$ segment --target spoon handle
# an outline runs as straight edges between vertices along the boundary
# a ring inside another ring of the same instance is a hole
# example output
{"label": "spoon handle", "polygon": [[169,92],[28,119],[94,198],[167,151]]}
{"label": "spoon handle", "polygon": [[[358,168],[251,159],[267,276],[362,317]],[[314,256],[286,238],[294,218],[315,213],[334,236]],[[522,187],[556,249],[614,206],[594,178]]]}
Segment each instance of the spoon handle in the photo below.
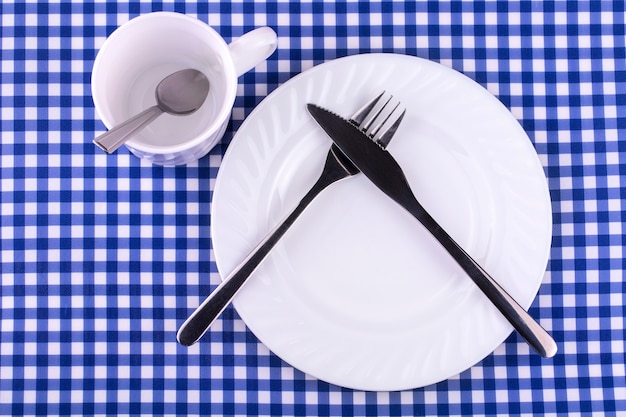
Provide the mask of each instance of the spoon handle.
{"label": "spoon handle", "polygon": [[140,131],[162,114],[164,112],[159,107],[155,105],[119,125],[118,125],[94,139],[93,143],[109,154],[113,153],[116,150],[129,139]]}

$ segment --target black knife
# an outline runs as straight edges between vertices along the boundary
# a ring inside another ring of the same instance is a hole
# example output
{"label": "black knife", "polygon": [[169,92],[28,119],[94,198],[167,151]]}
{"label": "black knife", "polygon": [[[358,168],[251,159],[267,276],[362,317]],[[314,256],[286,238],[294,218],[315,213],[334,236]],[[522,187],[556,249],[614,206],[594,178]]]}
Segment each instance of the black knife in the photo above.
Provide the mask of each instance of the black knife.
{"label": "black knife", "polygon": [[368,177],[375,186],[405,209],[424,225],[427,230],[434,236],[533,349],[542,357],[553,357],[558,350],[553,338],[475,261],[452,238],[423,207],[415,197],[401,168],[391,154],[369,138],[365,133],[348,121],[330,111],[313,104],[308,104],[307,108],[310,114],[341,150],[364,175]]}

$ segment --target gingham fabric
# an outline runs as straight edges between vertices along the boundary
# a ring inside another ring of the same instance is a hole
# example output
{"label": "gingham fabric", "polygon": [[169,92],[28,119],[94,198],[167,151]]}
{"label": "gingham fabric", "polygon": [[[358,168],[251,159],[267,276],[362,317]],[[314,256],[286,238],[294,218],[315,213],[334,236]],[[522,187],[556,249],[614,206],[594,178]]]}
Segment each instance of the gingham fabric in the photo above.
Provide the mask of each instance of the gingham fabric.
{"label": "gingham fabric", "polygon": [[[266,416],[491,415],[608,416],[626,411],[624,246],[626,153],[626,44],[624,3],[619,1],[293,1],[68,1],[2,0],[1,10],[0,313],[0,412],[4,415],[262,415]],[[211,250],[209,210],[215,178],[228,143],[247,114],[269,93],[296,74],[333,58],[373,51],[395,52],[427,58],[459,70],[492,91],[512,112],[530,136],[545,168],[553,201],[554,239],[547,272],[531,312],[556,338],[560,352],[552,359],[541,359],[515,334],[476,366],[440,384],[403,392],[359,392],[320,382],[281,361],[254,337],[230,306],[202,342],[188,349],[175,343],[176,328],[219,281]],[[269,25],[279,34],[278,52],[241,79],[232,121],[221,144],[197,163],[174,168],[155,167],[121,150],[111,157],[100,152],[90,141],[105,128],[95,114],[90,92],[90,73],[97,50],[116,27],[134,17],[160,9],[185,13],[207,22],[229,41],[256,26]]]}

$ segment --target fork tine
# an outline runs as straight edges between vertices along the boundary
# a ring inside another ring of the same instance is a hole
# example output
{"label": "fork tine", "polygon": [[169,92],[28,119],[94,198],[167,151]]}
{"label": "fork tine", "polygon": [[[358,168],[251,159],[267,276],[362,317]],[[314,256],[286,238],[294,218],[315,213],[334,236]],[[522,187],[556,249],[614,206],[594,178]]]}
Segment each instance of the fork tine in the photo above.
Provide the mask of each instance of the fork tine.
{"label": "fork tine", "polygon": [[[398,102],[395,107],[391,110],[381,122],[379,122],[377,126],[371,130],[370,136],[373,138],[376,137],[376,136],[383,126],[383,125],[387,123],[387,122],[398,107],[399,107],[400,103]],[[390,97],[388,101],[385,103],[385,107],[391,101],[392,97]],[[384,108],[384,106],[382,110],[374,117],[378,117]],[[373,119],[372,122],[377,119]]]}
{"label": "fork tine", "polygon": [[378,118],[389,103],[391,101],[392,97],[390,96],[387,100],[378,110],[370,119],[361,126],[361,129],[365,132],[367,132],[370,128],[376,119]]}
{"label": "fork tine", "polygon": [[[386,110],[393,97],[391,95],[377,110],[376,108],[382,98],[385,94],[385,90],[376,97],[371,100],[353,114],[349,121],[355,125],[371,139],[384,148],[388,145],[398,128],[406,112],[404,109],[401,113],[389,127],[385,127],[394,115],[400,104],[398,101],[391,111]],[[372,130],[371,126],[376,122],[377,124]],[[382,122],[377,120],[384,115]]]}
{"label": "fork tine", "polygon": [[[397,130],[402,121],[403,117],[405,116],[406,108],[389,128],[382,132],[382,133],[378,138],[374,137],[374,140],[384,148],[386,148],[389,143]],[[394,110],[398,107],[399,106],[395,106]],[[391,116],[391,114],[387,117]]]}
{"label": "fork tine", "polygon": [[351,117],[351,121],[358,126],[362,125],[364,121],[376,105],[385,92],[384,91],[376,97],[371,100],[362,107]]}

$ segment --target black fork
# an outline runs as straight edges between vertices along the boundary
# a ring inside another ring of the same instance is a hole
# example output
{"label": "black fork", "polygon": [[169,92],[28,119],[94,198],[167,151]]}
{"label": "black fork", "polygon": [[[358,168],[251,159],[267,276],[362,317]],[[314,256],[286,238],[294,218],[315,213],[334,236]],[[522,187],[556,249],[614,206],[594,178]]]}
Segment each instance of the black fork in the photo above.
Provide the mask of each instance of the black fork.
{"label": "black fork", "polygon": [[[222,282],[187,319],[181,326],[177,334],[178,342],[186,346],[190,346],[199,340],[231,301],[271,250],[313,200],[326,188],[337,181],[353,176],[360,172],[334,143],[329,150],[323,170],[319,178],[291,213],[272,231],[251,252]],[[382,147],[386,147],[392,138],[400,124],[404,115],[404,111],[397,115],[398,104],[390,110],[391,96],[384,102],[381,102],[384,92],[359,109],[349,121],[357,126]]]}

